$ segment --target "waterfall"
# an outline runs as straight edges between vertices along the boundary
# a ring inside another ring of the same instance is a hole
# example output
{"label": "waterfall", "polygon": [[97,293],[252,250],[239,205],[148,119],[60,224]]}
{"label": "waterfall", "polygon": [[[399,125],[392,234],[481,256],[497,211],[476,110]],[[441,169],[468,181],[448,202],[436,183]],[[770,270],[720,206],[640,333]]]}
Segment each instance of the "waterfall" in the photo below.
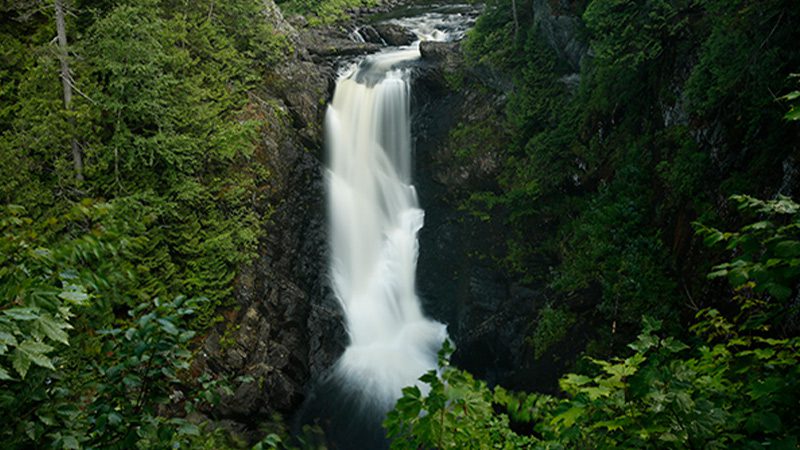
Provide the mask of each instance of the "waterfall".
{"label": "waterfall", "polygon": [[412,158],[410,105],[410,70],[401,64],[420,58],[417,43],[368,57],[350,68],[340,78],[326,116],[326,139],[329,157],[327,179],[331,248],[330,270],[334,292],[343,309],[350,342],[335,369],[336,373],[363,402],[384,411],[391,408],[405,386],[413,385],[424,372],[436,367],[436,352],[447,335],[444,325],[424,317],[415,288],[415,274],[418,251],[417,234],[424,223],[424,212],[420,207],[411,174]]}

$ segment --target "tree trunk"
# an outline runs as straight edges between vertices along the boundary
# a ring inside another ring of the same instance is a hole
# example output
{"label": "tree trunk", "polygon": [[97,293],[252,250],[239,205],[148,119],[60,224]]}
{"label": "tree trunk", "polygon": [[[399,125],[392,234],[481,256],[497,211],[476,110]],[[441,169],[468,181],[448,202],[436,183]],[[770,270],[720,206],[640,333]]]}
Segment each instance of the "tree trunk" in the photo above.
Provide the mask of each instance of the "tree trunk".
{"label": "tree trunk", "polygon": [[516,41],[518,37],[519,31],[519,23],[517,11],[516,0],[511,0],[512,6],[512,10],[514,25],[514,39],[516,43]]}
{"label": "tree trunk", "polygon": [[72,89],[72,85],[68,59],[68,45],[66,33],[64,0],[55,0],[55,7],[57,34],[63,93],[63,99],[64,107],[68,115],[68,123],[70,127],[70,132],[73,136],[71,139],[71,147],[76,179],[79,181],[83,181],[83,167],[82,154],[75,135],[75,118],[71,115]]}

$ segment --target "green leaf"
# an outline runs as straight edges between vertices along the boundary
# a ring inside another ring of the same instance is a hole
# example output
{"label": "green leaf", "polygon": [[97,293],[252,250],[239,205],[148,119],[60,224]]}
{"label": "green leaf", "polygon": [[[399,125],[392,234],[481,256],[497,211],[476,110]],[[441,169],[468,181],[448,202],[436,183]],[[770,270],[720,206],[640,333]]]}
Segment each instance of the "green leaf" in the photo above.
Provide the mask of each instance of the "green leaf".
{"label": "green leaf", "polygon": [[18,307],[5,310],[2,310],[4,314],[16,320],[23,321],[28,321],[37,319],[39,317],[39,313],[38,308],[20,308]]}
{"label": "green leaf", "polygon": [[758,381],[751,386],[750,393],[750,397],[754,400],[770,396],[780,391],[780,389],[785,385],[784,380],[778,377],[770,377],[766,379]]}
{"label": "green leaf", "polygon": [[438,377],[435,371],[431,370],[420,376],[419,380],[430,385],[438,380]]}
{"label": "green leaf", "polygon": [[778,243],[775,247],[775,251],[776,255],[780,257],[789,258],[793,257],[800,256],[800,241],[792,240],[789,240]]}
{"label": "green leaf", "polygon": [[571,427],[585,411],[585,407],[576,405],[557,415],[551,421],[556,425],[560,425],[566,428]]}
{"label": "green leaf", "polygon": [[124,385],[131,388],[135,388],[141,385],[141,379],[138,375],[134,374],[128,374],[123,377],[123,381]]}
{"label": "green leaf", "polygon": [[70,326],[67,323],[62,321],[59,324],[50,314],[43,314],[36,322],[46,336],[53,340],[64,344],[69,345],[68,338],[68,334],[62,329]]}
{"label": "green leaf", "polygon": [[766,348],[764,349],[754,349],[753,354],[759,359],[766,360],[772,358],[775,354],[775,350],[771,348]]}
{"label": "green leaf", "polygon": [[769,442],[771,450],[797,450],[798,446],[798,438],[795,436],[789,436],[780,440],[771,441]]}
{"label": "green leaf", "polygon": [[581,387],[591,382],[591,378],[587,377],[587,376],[570,373],[563,377],[559,382],[561,389],[565,391],[574,395],[579,391]]}
{"label": "green leaf", "polygon": [[88,299],[88,295],[85,291],[72,289],[70,290],[65,290],[60,293],[59,297],[67,301],[77,305],[84,305]]}
{"label": "green leaf", "polygon": [[728,275],[728,270],[726,269],[719,269],[721,270],[716,270],[712,272],[710,272],[707,276],[708,279],[712,279],[717,278],[724,277]]}
{"label": "green leaf", "polygon": [[14,355],[14,366],[23,378],[27,372],[31,362],[37,365],[52,370],[56,370],[49,357],[45,356],[47,352],[53,351],[53,347],[43,343],[31,340],[27,340],[19,345],[16,349]]}
{"label": "green leaf", "polygon": [[776,414],[771,412],[764,412],[760,414],[760,423],[763,430],[769,433],[778,433],[781,429],[781,421],[780,417]]}
{"label": "green leaf", "polygon": [[604,421],[600,421],[596,423],[592,426],[593,429],[600,428],[605,428],[609,431],[614,431],[623,429],[623,428],[626,423],[626,418],[618,418],[612,420]]}
{"label": "green leaf", "polygon": [[746,226],[742,228],[742,232],[747,231],[764,230],[769,228],[774,225],[769,221],[758,221],[760,222],[755,222]]}
{"label": "green leaf", "polygon": [[642,320],[643,324],[643,329],[642,333],[647,334],[658,331],[662,328],[662,320],[657,320],[649,316],[643,316]]}
{"label": "green leaf", "polygon": [[129,328],[129,329],[125,331],[124,335],[125,339],[129,341],[132,340],[136,333],[136,329],[134,328]]}
{"label": "green leaf", "polygon": [[271,448],[277,448],[278,445],[282,443],[282,440],[277,434],[271,433],[260,442],[267,445]]}
{"label": "green leaf", "polygon": [[603,397],[607,397],[611,395],[612,391],[610,387],[604,386],[597,386],[595,387],[588,387],[581,389],[581,392],[586,393],[591,400],[596,400]]}
{"label": "green leaf", "polygon": [[768,283],[764,285],[764,286],[767,291],[771,295],[777,299],[781,300],[785,300],[789,298],[792,292],[791,288],[780,284],[774,283]]}
{"label": "green leaf", "polygon": [[705,229],[706,236],[704,239],[704,246],[711,247],[722,241],[726,239],[726,235],[724,233],[714,229]]}
{"label": "green leaf", "polygon": [[0,345],[6,345],[15,346],[17,345],[17,341],[15,337],[11,334],[3,331],[0,331]]}
{"label": "green leaf", "polygon": [[116,413],[113,412],[108,414],[107,420],[109,425],[114,426],[118,425],[123,422],[122,421],[122,416]]}
{"label": "green leaf", "polygon": [[689,346],[677,340],[672,337],[669,337],[661,341],[662,346],[668,351],[672,353],[676,353],[685,350],[689,348]]}
{"label": "green leaf", "polygon": [[0,380],[13,380],[13,379],[7,371],[2,367],[0,367]]}
{"label": "green leaf", "polygon": [[37,417],[39,418],[42,423],[48,426],[54,426],[56,425],[56,421],[54,420],[52,416],[39,414],[37,412]]}
{"label": "green leaf", "polygon": [[791,101],[800,98],[800,91],[793,91],[781,97],[780,99],[783,100]]}
{"label": "green leaf", "polygon": [[200,430],[196,425],[186,422],[181,425],[178,429],[178,433],[183,435],[196,436],[200,436]]}
{"label": "green leaf", "polygon": [[629,344],[628,343],[628,347],[636,351],[641,353],[645,352],[649,349],[657,345],[658,341],[658,338],[649,334],[643,334],[645,333],[639,335],[637,341]]}
{"label": "green leaf", "polygon": [[171,321],[164,319],[159,318],[157,321],[165,332],[171,335],[175,335],[179,334],[179,330],[177,328]]}
{"label": "green leaf", "polygon": [[23,352],[18,350],[13,353],[12,358],[12,365],[22,379],[24,379],[28,371],[31,364],[30,358]]}
{"label": "green leaf", "polygon": [[64,436],[63,439],[63,447],[64,449],[73,450],[78,450],[80,449],[80,445],[77,439],[73,436],[69,435],[70,436]]}

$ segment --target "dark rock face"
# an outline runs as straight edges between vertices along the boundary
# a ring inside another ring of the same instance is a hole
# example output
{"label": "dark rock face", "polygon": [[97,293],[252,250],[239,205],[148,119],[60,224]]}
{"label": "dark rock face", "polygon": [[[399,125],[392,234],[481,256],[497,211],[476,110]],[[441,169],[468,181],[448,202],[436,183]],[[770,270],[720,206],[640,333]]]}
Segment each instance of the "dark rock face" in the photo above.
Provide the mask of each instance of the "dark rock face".
{"label": "dark rock face", "polygon": [[201,360],[210,371],[234,377],[246,376],[252,379],[234,385],[234,394],[225,398],[213,415],[252,425],[268,420],[273,412],[290,413],[302,402],[307,382],[315,370],[330,366],[341,353],[345,339],[338,305],[331,301],[325,277],[326,239],[322,169],[319,159],[303,145],[305,129],[292,129],[288,118],[283,126],[294,132],[282,135],[264,131],[264,151],[258,155],[271,171],[268,199],[271,214],[265,214],[266,237],[261,244],[260,257],[253,265],[242,270],[237,281],[238,308],[225,314],[227,321],[213,330],[203,344]]}
{"label": "dark rock face", "polygon": [[[425,100],[418,103],[422,115],[428,116],[420,119],[417,131],[420,145],[428,146],[426,139],[432,138],[436,141],[425,157],[430,157],[433,168],[430,176],[450,194],[457,192],[466,192],[493,188],[502,156],[498,150],[502,148],[504,131],[496,119],[504,115],[506,92],[512,89],[512,81],[503,79],[487,67],[465,68],[459,43],[422,42],[420,46],[423,64],[415,88],[417,97]],[[455,128],[479,123],[485,130],[483,138],[490,138],[491,142],[481,142],[468,135],[460,139],[452,139],[447,134]],[[453,87],[447,81],[448,76],[462,77],[466,86],[477,80],[490,90]],[[468,157],[459,157],[466,145],[472,148]],[[437,137],[428,136],[432,133]]]}
{"label": "dark rock face", "polygon": [[579,72],[582,60],[587,54],[589,47],[580,37],[580,31],[581,22],[579,18],[570,14],[572,7],[570,0],[533,0],[534,26],[538,26],[541,35],[562,61],[566,62],[573,72]]}
{"label": "dark rock face", "polygon": [[[269,176],[260,188],[261,194],[256,203],[265,236],[260,244],[259,256],[253,264],[241,269],[235,285],[236,307],[223,313],[224,321],[213,328],[201,344],[195,363],[195,371],[227,376],[233,383],[233,394],[224,397],[217,408],[204,412],[222,426],[249,437],[259,424],[269,421],[276,411],[287,415],[295,411],[305,397],[309,380],[333,364],[342,352],[346,339],[340,307],[330,291],[326,270],[327,253],[322,152],[322,125],[326,103],[332,92],[336,76],[332,63],[315,61],[311,50],[298,45],[295,56],[266,75],[266,83],[262,89],[252,93],[250,114],[265,123],[254,158],[269,170]],[[268,9],[273,19],[296,45],[310,40],[283,21],[278,8]],[[275,6],[271,0],[265,0],[265,4]]]}
{"label": "dark rock face", "polygon": [[[481,257],[495,253],[505,245],[503,225],[479,220],[459,209],[459,199],[463,193],[492,187],[497,173],[497,146],[487,146],[468,158],[458,157],[457,143],[449,133],[461,125],[489,123],[492,117],[501,117],[510,81],[499,78],[488,68],[465,69],[458,43],[421,43],[421,66],[414,87],[414,128],[416,159],[415,183],[426,215],[425,224],[420,233],[420,251],[417,274],[419,290],[426,312],[448,325],[448,332],[457,349],[453,357],[454,363],[490,383],[501,383],[505,386],[520,386],[514,379],[521,378],[522,369],[529,365],[531,351],[524,341],[542,293],[518,285],[493,259]],[[445,80],[458,71],[463,76],[484,86],[493,86],[492,90],[473,88],[469,82],[455,90]],[[502,131],[498,130],[491,138],[502,140]]]}

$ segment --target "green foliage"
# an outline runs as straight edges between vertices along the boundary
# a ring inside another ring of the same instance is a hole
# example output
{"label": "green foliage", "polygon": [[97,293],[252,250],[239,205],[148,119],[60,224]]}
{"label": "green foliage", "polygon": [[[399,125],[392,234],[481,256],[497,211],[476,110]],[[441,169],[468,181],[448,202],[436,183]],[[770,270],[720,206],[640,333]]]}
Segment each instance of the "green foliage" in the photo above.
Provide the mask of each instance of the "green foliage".
{"label": "green foliage", "polygon": [[727,250],[738,250],[738,255],[733,261],[715,266],[709,278],[727,277],[732,286],[739,287],[751,282],[755,284],[755,292],[765,292],[779,300],[787,300],[795,288],[794,282],[800,275],[800,206],[788,197],[780,196],[774,200],[763,201],[744,195],[732,196],[739,209],[752,215],[759,215],[756,221],[745,226],[735,232],[724,232],[698,224],[695,224],[707,247],[724,243]]}
{"label": "green foliage", "polygon": [[[5,448],[228,448],[226,434],[184,419],[197,407],[215,402],[225,387],[221,380],[188,375],[193,337],[218,319],[218,309],[233,302],[233,281],[239,268],[253,260],[267,206],[260,187],[269,173],[254,157],[262,122],[253,119],[250,91],[261,83],[266,72],[292,52],[288,40],[271,28],[259,0],[177,2],[164,0],[67,1],[68,56],[74,93],[70,112],[64,109],[52,8],[38,2],[4,2],[0,7],[0,175],[0,203],[12,205],[0,210],[0,409],[7,418],[0,433]],[[84,181],[75,181],[70,152],[73,138],[84,155]]]}
{"label": "green foliage", "polygon": [[786,137],[780,119],[784,112],[774,106],[768,92],[785,92],[788,85],[787,75],[796,70],[798,62],[797,47],[790,43],[797,36],[794,28],[783,24],[799,19],[800,15],[795,3],[783,1],[766,1],[755,7],[739,1],[717,1],[700,2],[709,12],[708,24],[710,32],[703,45],[698,64],[693,70],[686,86],[690,108],[701,118],[707,119],[719,115],[733,141],[738,140],[745,145],[749,144],[773,147]]}
{"label": "green foliage", "polygon": [[[790,109],[785,115],[785,119],[792,121],[800,121],[800,101],[797,100],[800,99],[800,91],[795,90],[785,95],[780,99],[787,101],[791,103]],[[800,75],[796,74],[792,74],[792,78],[800,78]]]}
{"label": "green foliage", "polygon": [[55,370],[51,353],[62,345],[69,345],[68,330],[72,330],[71,319],[74,315],[73,308],[87,306],[89,301],[87,286],[94,286],[94,282],[72,266],[77,261],[85,263],[111,250],[92,234],[66,242],[54,248],[43,247],[40,235],[33,229],[33,220],[26,216],[24,208],[19,206],[5,206],[0,217],[0,311],[0,380],[12,381],[25,379],[32,365],[51,370]]}
{"label": "green foliage", "polygon": [[588,96],[586,115],[591,116],[626,113],[625,118],[632,121],[647,119],[647,111],[649,102],[639,96],[646,95],[661,95],[660,86],[664,81],[662,77],[671,75],[666,66],[670,63],[672,54],[677,53],[684,44],[678,38],[686,32],[690,12],[694,2],[690,0],[669,1],[659,0],[637,1],[633,0],[591,1],[582,16],[590,33],[594,59],[590,72],[592,76],[583,87]]}
{"label": "green foliage", "polygon": [[[606,360],[590,358],[595,370],[586,374],[566,374],[559,383],[565,397],[556,398],[541,394],[511,393],[499,387],[492,389],[444,363],[420,379],[431,388],[426,396],[417,387],[407,388],[386,422],[388,434],[395,438],[393,448],[531,448],[552,449],[573,448],[596,449],[627,448],[766,448],[794,449],[800,438],[800,424],[794,411],[800,398],[800,338],[780,335],[781,326],[783,302],[752,294],[762,291],[755,282],[736,278],[737,293],[732,299],[733,312],[726,315],[713,307],[699,311],[692,329],[695,334],[687,343],[661,332],[662,322],[645,316],[638,339],[628,345],[631,354]],[[747,260],[770,252],[794,226],[768,228],[763,234],[755,231],[765,229],[750,223],[735,233],[723,233],[707,227],[700,227],[709,246],[727,240],[730,248],[749,255],[736,260]],[[770,218],[791,215],[792,222],[800,216],[800,206],[786,198],[765,202],[742,196],[735,199],[744,210],[758,212]],[[786,281],[794,286],[800,279],[800,273],[792,272]],[[781,272],[780,265],[766,270]]]}
{"label": "green foliage", "polygon": [[[197,388],[206,392],[182,392],[186,385],[180,378],[180,373],[188,369],[191,353],[185,347],[195,333],[186,329],[183,317],[191,314],[195,302],[179,298],[172,302],[155,301],[130,311],[131,321],[125,327],[99,331],[93,338],[81,337],[85,346],[96,349],[89,354],[70,354],[75,360],[63,363],[45,378],[32,379],[25,385],[7,386],[10,392],[16,392],[14,399],[4,398],[4,409],[17,407],[35,411],[34,416],[20,418],[10,422],[4,442],[12,448],[51,445],[55,448],[196,448],[191,443],[200,433],[200,427],[180,417],[203,401],[213,400],[218,383],[201,380]],[[186,411],[177,410],[178,416],[165,416],[167,406],[176,408],[182,402]],[[73,367],[77,363],[87,364],[83,367]],[[190,401],[179,401],[183,398],[195,399]]]}
{"label": "green foliage", "polygon": [[534,332],[530,340],[534,350],[535,357],[540,358],[553,345],[561,341],[567,336],[575,322],[575,316],[568,310],[551,305],[546,305],[539,313],[536,323]]}
{"label": "green foliage", "polygon": [[[691,235],[692,220],[720,220],[719,200],[735,193],[757,195],[776,191],[783,181],[780,176],[797,143],[796,124],[782,119],[792,117],[797,97],[792,74],[800,64],[797,29],[788,24],[800,17],[796,2],[769,0],[756,6],[747,2],[720,0],[637,0],[546,2],[554,17],[524,1],[517,2],[519,29],[517,33],[509,0],[492,0],[487,5],[464,44],[471,70],[492,70],[489,76],[481,77],[489,90],[498,78],[513,80],[503,118],[478,116],[475,122],[462,124],[463,129],[486,129],[488,124],[509,132],[509,143],[504,139],[484,150],[500,156],[501,166],[493,180],[478,180],[488,191],[467,194],[460,200],[474,216],[507,224],[507,246],[495,257],[524,282],[546,283],[573,304],[582,304],[576,323],[596,330],[595,349],[611,348],[632,338],[642,313],[652,314],[673,331],[691,312],[694,294],[704,289],[707,259]],[[588,46],[579,70],[563,54],[579,52],[580,45]],[[476,158],[469,144],[461,144],[465,159]],[[706,302],[725,303],[718,294]]]}
{"label": "green foliage", "polygon": [[467,126],[463,124],[458,124],[450,133],[449,137],[450,141],[456,149],[456,157],[466,160],[480,157],[481,151],[490,145],[496,135],[495,130],[488,126]]}
{"label": "green foliage", "polygon": [[565,260],[553,284],[561,290],[575,290],[589,287],[593,283],[597,283],[602,290],[602,301],[596,306],[606,317],[620,324],[636,324],[644,313],[649,313],[661,318],[669,317],[671,313],[669,304],[674,295],[675,288],[673,283],[666,275],[668,271],[666,251],[655,230],[649,227],[650,197],[644,173],[636,166],[630,165],[610,185],[605,187],[587,204],[583,205],[583,211],[567,228],[568,235],[564,239],[568,246],[564,247]]}
{"label": "green foliage", "polygon": [[380,0],[279,0],[277,3],[288,13],[300,14],[307,18],[309,25],[314,26],[329,25],[347,18],[347,11],[351,9],[356,9],[362,7],[369,7],[378,5]]}
{"label": "green foliage", "polygon": [[[195,332],[184,328],[200,302],[180,297],[171,302],[151,301],[141,303],[128,311],[128,319],[116,319],[113,328],[101,329],[108,320],[108,299],[99,297],[120,279],[112,263],[121,242],[99,225],[99,219],[109,214],[108,205],[85,202],[60,220],[50,219],[42,233],[36,231],[36,224],[20,206],[6,206],[0,219],[0,299],[0,409],[6,418],[0,436],[6,448],[195,448],[188,443],[199,434],[199,428],[180,417],[202,402],[213,402],[220,385],[218,381],[202,378],[199,383],[186,383],[184,379],[192,354],[186,349]],[[176,407],[175,395],[191,399],[172,417],[165,415],[165,405]],[[56,245],[44,246],[47,235],[53,233],[60,236],[75,234],[75,238],[62,238]],[[83,227],[93,223],[88,234]]]}
{"label": "green foliage", "polygon": [[659,136],[659,142],[668,148],[674,148],[674,155],[661,161],[656,165],[655,169],[662,184],[669,189],[667,202],[673,207],[690,202],[701,203],[701,198],[697,193],[702,191],[705,175],[709,171],[710,159],[708,154],[698,149],[695,141],[691,138],[687,129],[683,127],[675,127]]}
{"label": "green foliage", "polygon": [[[257,192],[265,170],[252,159],[261,123],[248,117],[248,93],[261,79],[266,69],[283,60],[290,50],[287,38],[274,32],[264,16],[262,3],[256,0],[177,2],[153,0],[138,2],[75,2],[67,26],[71,44],[71,64],[76,92],[70,114],[63,111],[57,58],[46,37],[33,32],[29,38],[4,41],[1,75],[9,84],[4,97],[13,101],[0,129],[0,173],[7,181],[0,190],[4,202],[24,205],[38,221],[62,214],[65,204],[84,196],[106,199],[113,206],[105,224],[123,233],[130,244],[122,248],[120,264],[136,276],[123,287],[131,293],[127,301],[136,302],[156,297],[167,298],[180,294],[209,298],[194,319],[198,328],[212,324],[216,310],[232,301],[232,282],[239,267],[252,260],[261,229],[255,203],[262,201]],[[75,184],[68,142],[76,138],[84,155],[86,182]],[[11,30],[52,28],[50,13],[32,9],[33,19],[6,24]],[[9,53],[22,48],[24,57]]]}
{"label": "green foliage", "polygon": [[[473,63],[510,67],[519,56],[515,51],[513,15],[511,9],[511,2],[507,0],[490,0],[485,3],[483,12],[478,18],[473,28],[468,31],[464,45],[466,53]],[[526,11],[531,9],[528,1],[519,0],[518,5],[518,12]]]}
{"label": "green foliage", "polygon": [[504,415],[493,415],[492,394],[484,382],[476,380],[469,374],[449,366],[447,359],[453,349],[447,340],[440,352],[440,366],[438,371],[430,371],[421,377],[420,381],[426,384],[426,395],[416,386],[408,387],[403,390],[403,397],[398,401],[394,410],[390,412],[384,424],[393,449],[426,448],[481,449],[498,448],[497,443],[506,443],[501,448],[525,448],[526,443],[535,442],[516,435],[508,427],[508,417]]}

